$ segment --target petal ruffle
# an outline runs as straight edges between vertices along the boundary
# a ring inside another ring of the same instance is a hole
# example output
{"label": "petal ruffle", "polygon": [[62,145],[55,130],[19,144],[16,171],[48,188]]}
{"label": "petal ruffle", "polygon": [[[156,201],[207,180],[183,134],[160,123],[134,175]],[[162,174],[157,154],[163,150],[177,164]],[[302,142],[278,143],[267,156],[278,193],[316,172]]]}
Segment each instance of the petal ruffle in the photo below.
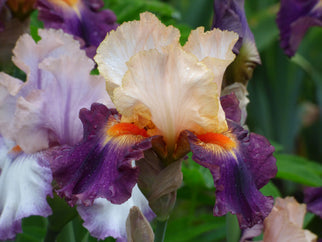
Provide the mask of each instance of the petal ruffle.
{"label": "petal ruffle", "polygon": [[87,57],[84,51],[80,50],[78,42],[73,40],[72,36],[65,34],[61,31],[51,30],[44,30],[39,32],[42,39],[36,44],[29,35],[25,35],[20,38],[14,51],[15,54],[14,61],[19,67],[27,73],[27,82],[25,83],[11,77],[2,73],[0,74],[3,78],[0,84],[5,91],[5,96],[0,99],[0,111],[8,114],[1,116],[0,127],[2,133],[13,140],[26,152],[32,153],[47,148],[52,145],[57,144],[66,144],[73,145],[80,141],[82,137],[82,125],[78,117],[79,110],[84,107],[89,108],[93,102],[101,102],[111,106],[111,102],[105,90],[105,82],[103,77],[90,75],[90,71],[94,66],[94,62]]}
{"label": "petal ruffle", "polygon": [[153,49],[161,49],[163,45],[164,47],[173,43],[178,43],[180,35],[180,31],[172,26],[168,26],[168,27],[161,23],[157,17],[150,13],[141,13],[139,21],[133,21],[125,23],[118,27],[116,31],[111,31],[97,49],[97,54],[94,59],[97,62],[99,71],[105,78],[107,82],[107,89],[113,100],[113,90],[122,84],[122,79],[128,68],[126,64],[129,59],[139,51]]}
{"label": "petal ruffle", "polygon": [[235,55],[233,54],[232,50],[235,44],[238,39],[238,35],[236,33],[227,31],[222,31],[219,29],[214,29],[205,33],[203,27],[200,27],[195,30],[192,30],[190,34],[187,42],[184,47],[185,51],[189,52],[193,54],[209,68],[215,75],[214,82],[218,83],[217,84],[218,90],[221,90],[223,76],[226,69],[231,62],[235,59]]}
{"label": "petal ruffle", "polygon": [[118,123],[120,117],[115,110],[110,110],[101,104],[93,104],[90,111],[86,109],[81,110],[80,117],[84,126],[84,140],[72,147],[60,147],[56,149],[52,155],[54,157],[51,164],[54,178],[61,188],[58,193],[66,197],[70,204],[74,204],[80,199],[84,205],[89,205],[93,203],[94,199],[101,197],[105,198],[113,203],[119,204],[124,202],[130,198],[132,189],[136,183],[138,171],[135,165],[135,161],[143,157],[143,151],[151,148],[151,138],[146,138],[139,135],[122,135],[113,137],[108,135],[108,131],[111,126]]}
{"label": "petal ruffle", "polygon": [[165,47],[161,51],[155,50],[142,51],[135,55],[128,63],[129,70],[125,75],[123,81],[123,85],[114,91],[115,98],[114,102],[116,107],[122,114],[122,118],[130,118],[135,122],[140,119],[151,120],[165,140],[170,154],[181,131],[186,129],[193,130],[199,133],[206,132],[210,130],[219,132],[227,130],[227,126],[224,113],[217,113],[221,107],[219,101],[219,95],[216,84],[213,80],[213,73],[193,55],[184,51],[179,44]]}
{"label": "petal ruffle", "polygon": [[49,165],[46,161],[44,154],[40,152],[30,155],[23,153],[16,153],[12,151],[8,153],[8,149],[4,147],[4,139],[0,142],[0,166],[1,170],[0,177],[0,240],[13,239],[17,233],[22,232],[21,225],[21,220],[26,217],[33,215],[47,216],[51,214],[51,210],[46,200],[47,195],[52,196],[52,186],[51,188],[52,174]]}
{"label": "petal ruffle", "polygon": [[[252,140],[256,143],[256,137],[254,140],[251,134],[248,141],[238,141],[240,137],[235,138],[233,133],[220,134],[220,137],[224,135],[231,140],[229,142],[235,142],[236,147],[234,148],[226,144],[225,138],[223,143],[214,144],[210,143],[205,143],[196,136],[188,131],[186,131],[190,145],[193,154],[192,159],[201,165],[209,169],[213,176],[216,189],[216,202],[214,210],[214,215],[221,216],[229,212],[236,214],[240,224],[240,227],[244,229],[263,222],[265,218],[271,211],[273,204],[273,198],[263,196],[258,189],[263,185],[263,181],[259,179],[260,175],[272,178],[271,174],[267,175],[265,170],[257,170],[260,164],[267,162],[273,165],[270,160],[272,153],[268,157],[262,156],[259,150],[250,148]],[[261,174],[254,175],[252,170],[256,170]],[[243,134],[248,134],[244,132]]]}
{"label": "petal ruffle", "polygon": [[132,191],[132,196],[125,202],[121,204],[113,204],[110,202],[103,198],[99,198],[95,199],[93,205],[88,207],[81,205],[78,206],[77,209],[80,215],[84,221],[84,227],[88,229],[91,235],[99,239],[104,239],[109,236],[122,240],[126,241],[126,220],[128,216],[130,209],[134,206],[139,207],[142,212],[149,221],[154,217],[154,213],[152,211],[149,207],[148,202],[139,189],[136,184]]}
{"label": "petal ruffle", "polygon": [[286,54],[290,57],[294,55],[300,43],[306,32],[310,27],[317,26],[322,26],[322,5],[320,0],[309,0],[305,1],[297,0],[282,0],[280,9],[277,15],[277,19],[276,19],[280,32],[280,45],[284,50]]}

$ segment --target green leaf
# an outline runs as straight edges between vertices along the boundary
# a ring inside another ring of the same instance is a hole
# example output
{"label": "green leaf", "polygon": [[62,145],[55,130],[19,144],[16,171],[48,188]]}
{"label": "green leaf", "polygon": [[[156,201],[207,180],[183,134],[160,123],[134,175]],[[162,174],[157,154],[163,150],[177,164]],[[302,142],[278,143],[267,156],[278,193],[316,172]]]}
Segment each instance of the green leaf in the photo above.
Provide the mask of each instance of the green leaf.
{"label": "green leaf", "polygon": [[276,177],[279,178],[295,182],[301,184],[315,187],[322,186],[322,165],[309,160],[305,158],[293,155],[283,154],[275,154],[277,161],[278,172]]}
{"label": "green leaf", "polygon": [[270,181],[269,183],[259,190],[261,191],[263,195],[268,196],[273,196],[274,198],[279,197],[281,197],[281,195],[277,187]]}

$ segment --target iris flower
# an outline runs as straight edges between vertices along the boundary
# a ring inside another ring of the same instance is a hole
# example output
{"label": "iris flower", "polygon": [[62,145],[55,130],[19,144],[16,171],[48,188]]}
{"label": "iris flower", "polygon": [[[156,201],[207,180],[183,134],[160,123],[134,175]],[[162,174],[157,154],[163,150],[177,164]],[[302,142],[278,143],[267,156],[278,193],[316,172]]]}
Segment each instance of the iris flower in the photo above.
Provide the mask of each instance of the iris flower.
{"label": "iris flower", "polygon": [[[105,83],[103,77],[89,75],[95,63],[86,56],[85,51],[81,50],[79,42],[74,40],[72,36],[56,30],[38,30],[42,39],[36,43],[28,33],[20,37],[13,51],[13,62],[28,75],[25,83],[4,73],[0,73],[0,209],[0,240],[13,239],[17,233],[21,232],[21,219],[33,215],[48,216],[52,211],[45,198],[53,195],[53,188],[51,184],[53,180],[52,171],[50,162],[52,153],[59,147],[78,144],[83,136],[82,122],[78,117],[80,108],[89,108],[94,101],[113,107],[105,90]],[[124,216],[107,225],[105,221],[95,220],[96,225],[109,229],[110,235],[118,236],[125,228],[125,221],[131,207],[135,205],[142,209],[143,205],[150,211],[146,200],[140,191],[135,188],[132,197],[124,204],[115,206],[98,198],[90,208],[103,214],[108,213],[113,216],[111,212],[118,213],[122,212]],[[93,217],[88,208],[80,204],[77,208],[85,223],[91,223]]]}
{"label": "iris flower", "polygon": [[82,43],[82,47],[86,49],[87,55],[92,58],[96,54],[96,49],[101,41],[103,40],[107,32],[117,27],[115,14],[111,11],[107,9],[101,10],[105,3],[101,0],[37,0],[37,8],[39,11],[39,19],[44,22],[44,26],[47,28],[61,29],[65,32],[71,34]]}
{"label": "iris flower", "polygon": [[277,15],[277,24],[279,28],[280,32],[280,44],[281,46],[289,57],[293,56],[297,50],[300,43],[306,32],[310,27],[317,26],[322,26],[322,4],[321,0],[309,0],[305,1],[297,0],[281,0],[281,4],[280,9]]}
{"label": "iris flower", "polygon": [[67,198],[71,204],[79,200],[86,205],[92,204],[95,198],[102,197],[113,203],[121,204],[129,199],[133,188],[145,171],[138,164],[147,160],[151,151],[155,160],[161,160],[165,170],[175,162],[183,158],[190,150],[194,161],[209,169],[213,176],[216,189],[216,201],[213,215],[220,216],[229,212],[236,214],[242,228],[249,227],[262,222],[272,209],[274,198],[263,196],[258,189],[265,185],[276,173],[275,159],[272,155],[274,149],[264,137],[244,130],[240,125],[240,112],[237,99],[233,94],[220,98],[222,76],[226,68],[235,58],[232,49],[239,36],[232,32],[215,29],[206,33],[202,27],[192,31],[187,43],[182,47],[179,43],[180,32],[172,26],[165,27],[152,13],[142,13],[139,21],[124,22],[116,31],[111,31],[99,47],[95,58],[100,72],[105,78],[108,92],[116,108],[112,110],[100,104],[93,104],[90,110],[83,109],[80,114],[84,126],[85,134],[83,140],[74,146],[68,146],[58,150],[52,163],[54,178],[60,186],[59,194]]}

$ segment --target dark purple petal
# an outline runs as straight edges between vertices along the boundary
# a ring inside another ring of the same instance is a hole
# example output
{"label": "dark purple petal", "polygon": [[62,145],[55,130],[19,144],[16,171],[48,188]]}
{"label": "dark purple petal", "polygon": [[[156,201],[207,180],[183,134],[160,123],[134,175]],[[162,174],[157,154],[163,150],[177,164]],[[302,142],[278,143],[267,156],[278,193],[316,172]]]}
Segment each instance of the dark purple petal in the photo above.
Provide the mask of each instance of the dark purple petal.
{"label": "dark purple petal", "polygon": [[239,123],[241,119],[241,111],[239,107],[239,101],[234,93],[232,92],[233,93],[220,97],[221,105],[225,113],[227,119],[233,120],[234,122]]}
{"label": "dark purple petal", "polygon": [[312,187],[310,188],[306,188],[304,191],[304,201],[307,205],[307,209],[313,213],[317,215],[321,218],[322,218],[322,187],[316,187],[318,188]]}
{"label": "dark purple petal", "polygon": [[78,0],[73,7],[67,5],[65,6],[56,4],[47,0],[39,0],[37,3],[37,7],[39,11],[39,19],[43,21],[46,28],[62,29],[67,33],[74,35],[76,39],[80,39],[89,57],[93,57],[96,49],[100,43],[105,37],[108,32],[117,28],[118,24],[116,24],[116,15],[111,11],[106,9],[100,10],[104,3],[100,0]]}
{"label": "dark purple petal", "polygon": [[244,0],[214,0],[214,15],[212,28],[218,28],[222,30],[227,30],[236,32],[239,36],[239,40],[235,45],[233,49],[235,53],[239,53],[239,49],[241,48],[243,42],[248,41],[255,43],[253,35],[249,28],[247,20],[244,9]]}
{"label": "dark purple petal", "polygon": [[[208,143],[204,143],[191,133],[187,131],[191,150],[193,154],[192,159],[201,165],[209,169],[213,176],[216,189],[216,202],[214,212],[214,216],[221,216],[229,212],[236,214],[242,229],[248,228],[257,224],[261,224],[265,218],[270,212],[273,206],[273,198],[263,196],[258,189],[264,182],[268,182],[267,177],[271,178],[271,174],[266,174],[265,170],[260,168],[260,164],[271,163],[271,155],[262,156],[260,149],[250,147],[256,141],[251,134],[247,140],[247,132],[240,128],[239,130],[235,129],[234,131],[238,131],[237,138],[237,147],[230,150],[228,150],[218,145]],[[259,174],[254,174],[255,169]],[[265,178],[260,179],[260,175]]]}
{"label": "dark purple petal", "polygon": [[125,202],[131,195],[132,188],[136,183],[138,172],[134,161],[143,158],[143,151],[151,148],[151,142],[152,138],[145,138],[141,136],[129,135],[124,135],[115,137],[111,137],[106,134],[108,125],[118,123],[120,117],[115,110],[109,110],[104,105],[98,104],[93,104],[90,111],[86,109],[80,110],[80,117],[84,126],[84,139],[78,144],[72,147],[66,146],[57,148],[53,153],[52,168],[54,178],[61,188],[57,192],[66,198],[72,205],[79,199],[86,205],[92,204],[94,199],[100,197],[107,198],[110,202],[118,204]]}
{"label": "dark purple petal", "polygon": [[228,121],[229,127],[239,141],[240,149],[243,159],[248,170],[250,171],[256,185],[257,189],[261,188],[269,182],[269,180],[275,177],[277,173],[276,158],[272,155],[275,149],[269,142],[266,138],[262,136],[255,133],[249,133],[238,124],[230,121]]}
{"label": "dark purple petal", "polygon": [[281,4],[280,9],[277,15],[277,24],[279,28],[280,32],[280,45],[284,50],[286,54],[290,57],[294,55],[300,43],[306,32],[310,27],[315,26],[322,26],[322,10],[321,6],[317,5],[321,2],[318,0],[281,0]]}

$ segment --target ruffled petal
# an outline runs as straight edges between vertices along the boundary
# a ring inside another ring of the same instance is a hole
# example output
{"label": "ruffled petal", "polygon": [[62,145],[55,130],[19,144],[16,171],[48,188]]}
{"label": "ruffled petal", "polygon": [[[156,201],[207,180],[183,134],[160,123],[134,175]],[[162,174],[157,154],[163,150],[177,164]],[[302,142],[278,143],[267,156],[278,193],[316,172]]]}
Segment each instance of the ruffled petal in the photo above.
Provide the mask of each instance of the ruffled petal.
{"label": "ruffled petal", "polygon": [[288,197],[284,199],[277,198],[273,209],[269,216],[265,219],[264,226],[264,235],[263,237],[264,241],[295,241],[312,242],[317,240],[317,236],[309,231],[302,229],[302,227],[306,210],[306,205],[297,203],[297,201],[292,197]]}
{"label": "ruffled petal", "polygon": [[220,106],[216,83],[213,82],[213,74],[203,63],[199,62],[195,56],[186,52],[177,44],[164,47],[161,52],[155,50],[141,51],[128,62],[129,71],[125,74],[122,87],[117,88],[114,92],[115,98],[114,102],[116,107],[122,115],[122,119],[127,118],[135,122],[142,119],[151,120],[163,137],[168,147],[168,151],[171,151],[181,131],[186,129],[193,130],[200,133],[211,130],[215,130],[219,132],[227,130],[227,126],[224,113],[218,113]]}
{"label": "ruffled petal", "polygon": [[[209,169],[213,176],[216,189],[216,202],[214,212],[214,216],[221,216],[229,212],[236,214],[242,229],[244,229],[262,223],[271,210],[273,205],[273,198],[263,196],[258,190],[262,182],[257,179],[262,174],[266,179],[267,175],[265,170],[260,170],[256,178],[253,174],[251,168],[253,166],[258,167],[257,162],[261,164],[271,157],[261,157],[261,153],[258,149],[251,150],[252,154],[246,149],[252,145],[248,144],[243,140],[244,144],[237,140],[234,134],[229,132],[222,134],[215,134],[211,133],[196,136],[186,130],[193,155],[192,159],[201,165]],[[249,139],[252,140],[251,136]]]}
{"label": "ruffled petal", "polygon": [[214,29],[205,33],[203,27],[200,27],[195,30],[192,30],[189,37],[187,42],[184,47],[185,51],[191,52],[193,54],[201,61],[207,65],[207,67],[213,71],[215,75],[214,82],[218,83],[217,84],[218,90],[221,90],[223,76],[225,71],[228,66],[235,58],[235,56],[232,51],[233,48],[238,39],[238,35],[236,33],[227,31],[222,31],[219,29]]}
{"label": "ruffled petal", "polygon": [[94,59],[97,62],[99,71],[105,78],[107,82],[107,89],[113,100],[113,89],[121,85],[123,77],[128,68],[126,64],[132,56],[142,50],[159,49],[163,46],[169,45],[173,43],[178,43],[180,35],[179,30],[171,26],[166,27],[165,25],[160,22],[156,16],[148,12],[140,14],[140,20],[124,23],[115,31],[111,31],[111,32],[100,45],[97,50],[97,54]]}
{"label": "ruffled petal", "polygon": [[306,188],[304,191],[304,201],[307,205],[308,210],[319,216],[321,219],[322,217],[322,187],[309,187],[311,188]]}
{"label": "ruffled petal", "polygon": [[134,206],[139,207],[142,212],[148,220],[152,220],[154,218],[154,214],[149,207],[148,202],[139,189],[137,185],[132,189],[132,196],[125,202],[121,204],[113,204],[105,199],[103,198],[96,198],[92,206],[87,207],[83,205],[79,205],[77,209],[80,215],[84,221],[84,227],[88,229],[91,235],[99,239],[104,239],[109,236],[120,239],[126,241],[126,220],[128,216],[130,209]]}
{"label": "ruffled petal", "polygon": [[322,5],[320,0],[309,0],[305,1],[297,0],[282,0],[280,9],[277,15],[277,22],[280,32],[280,44],[281,46],[289,57],[293,56],[298,48],[299,45],[306,32],[310,27],[317,26],[322,26]]}
{"label": "ruffled petal", "polygon": [[94,199],[101,197],[105,198],[113,203],[119,204],[124,202],[130,198],[132,189],[136,183],[138,170],[134,161],[143,158],[143,151],[151,148],[151,139],[140,135],[120,135],[112,136],[109,134],[110,128],[119,123],[119,116],[115,110],[110,110],[101,104],[93,104],[90,111],[86,109],[81,109],[80,116],[84,126],[84,139],[78,144],[72,147],[63,146],[56,149],[52,155],[54,157],[51,163],[54,178],[60,187],[58,194],[66,197],[70,204],[75,204],[79,199],[84,205],[89,205],[93,203]]}
{"label": "ruffled petal", "polygon": [[52,186],[51,188],[52,175],[51,171],[43,153],[38,153],[30,155],[20,152],[12,151],[8,153],[8,148],[4,148],[4,141],[0,142],[0,166],[1,170],[0,177],[0,240],[13,239],[17,233],[22,232],[21,225],[21,220],[26,217],[33,215],[47,216],[51,214],[51,210],[46,200],[47,195],[52,196]]}
{"label": "ruffled petal", "polygon": [[14,60],[17,65],[27,73],[27,82],[24,83],[9,76],[1,73],[2,78],[0,84],[4,88],[3,101],[0,99],[0,112],[11,111],[6,115],[0,117],[0,128],[2,133],[16,142],[25,152],[32,153],[47,148],[52,145],[59,144],[66,144],[73,145],[80,141],[82,137],[82,125],[78,117],[79,110],[84,107],[88,109],[93,102],[100,102],[113,106],[105,90],[105,82],[103,77],[90,75],[91,70],[94,66],[94,62],[86,56],[84,51],[80,50],[78,42],[68,35],[56,30],[49,30],[45,31],[40,31],[41,40],[36,44],[29,35],[25,35],[20,38],[15,49],[15,56]]}
{"label": "ruffled petal", "polygon": [[39,11],[39,19],[43,21],[46,28],[62,29],[65,32],[73,35],[83,43],[89,57],[93,57],[99,44],[104,38],[109,31],[117,27],[115,14],[111,11],[106,9],[104,10],[100,10],[104,4],[102,0],[90,0],[82,1],[84,0],[66,1],[59,1],[39,0],[37,3],[37,7]]}

